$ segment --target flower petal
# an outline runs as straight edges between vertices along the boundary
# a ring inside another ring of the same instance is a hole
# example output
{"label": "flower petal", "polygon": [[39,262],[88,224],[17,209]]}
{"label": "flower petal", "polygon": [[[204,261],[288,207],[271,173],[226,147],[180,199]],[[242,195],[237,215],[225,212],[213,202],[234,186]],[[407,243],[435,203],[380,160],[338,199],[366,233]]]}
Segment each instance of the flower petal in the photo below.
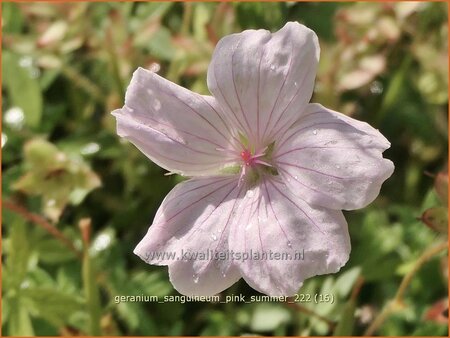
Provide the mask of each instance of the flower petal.
{"label": "flower petal", "polygon": [[[305,279],[318,275],[337,272],[347,262],[350,251],[350,241],[346,222],[341,211],[332,210],[319,207],[312,207],[301,199],[293,195],[283,183],[266,177],[260,185],[256,186],[247,193],[236,213],[240,219],[240,223],[234,223],[230,233],[230,249],[235,252],[252,254],[253,259],[237,262],[243,277],[250,286],[259,291],[269,295],[276,296],[282,295],[291,296],[297,292]],[[257,259],[256,253],[266,252],[266,257],[261,256]]]}
{"label": "flower petal", "polygon": [[210,296],[215,295],[230,287],[242,278],[239,269],[235,266],[231,266],[226,273],[223,273],[215,260],[200,274],[197,273],[191,262],[179,261],[169,266],[169,277],[176,290],[182,294],[189,296]]}
{"label": "flower petal", "polygon": [[337,209],[351,210],[364,207],[373,201],[379,193],[382,183],[393,174],[394,166],[391,161],[382,157],[382,152],[390,147],[390,143],[383,135],[366,123],[351,118],[317,104],[309,104],[303,115],[275,146],[274,157],[278,170],[292,192],[312,204]]}
{"label": "flower petal", "polygon": [[240,278],[238,271],[228,259],[217,259],[219,253],[225,253],[228,249],[228,238],[229,230],[242,188],[237,185],[238,178],[234,176],[223,176],[225,177],[195,178],[178,184],[167,196],[162,203],[148,232],[133,252],[150,264],[169,265],[170,278],[175,288],[181,293],[191,295],[211,295],[219,292],[228,287]]}
{"label": "flower petal", "polygon": [[205,97],[192,92],[164,79],[156,74],[147,70],[140,68],[134,72],[130,85],[127,90],[124,107],[113,112],[117,120],[117,131],[119,135],[128,139],[156,164],[170,171],[190,176],[211,174],[215,173],[226,165],[227,161],[231,161],[230,152],[218,151],[218,148],[229,149],[231,137],[221,113],[213,97]]}
{"label": "flower petal", "polygon": [[272,34],[265,30],[248,30],[241,33],[227,36],[220,40],[215,49],[211,63],[208,70],[208,86],[211,92],[221,105],[233,124],[237,128],[255,144],[260,144],[273,137],[275,133],[282,134],[292,122],[296,120],[310,99],[312,94],[320,50],[317,37],[313,31],[302,25],[295,22],[290,22],[277,32]]}

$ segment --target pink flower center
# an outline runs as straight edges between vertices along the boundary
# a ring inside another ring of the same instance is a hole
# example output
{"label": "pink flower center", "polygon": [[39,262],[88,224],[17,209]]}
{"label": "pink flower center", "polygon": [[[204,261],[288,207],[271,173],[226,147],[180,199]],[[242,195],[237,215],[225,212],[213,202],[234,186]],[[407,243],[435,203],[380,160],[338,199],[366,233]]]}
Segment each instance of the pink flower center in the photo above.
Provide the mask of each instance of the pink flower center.
{"label": "pink flower center", "polygon": [[246,149],[241,152],[240,155],[246,166],[251,166],[254,159],[254,158],[249,150]]}
{"label": "pink flower center", "polygon": [[255,169],[258,167],[272,167],[271,164],[262,159],[266,155],[266,151],[268,147],[255,152],[254,155],[249,149],[245,149],[240,152],[240,156],[244,164],[241,167],[241,172],[240,176],[239,183],[243,181],[246,175],[250,174],[253,179],[255,179],[259,176],[258,171],[261,169]]}

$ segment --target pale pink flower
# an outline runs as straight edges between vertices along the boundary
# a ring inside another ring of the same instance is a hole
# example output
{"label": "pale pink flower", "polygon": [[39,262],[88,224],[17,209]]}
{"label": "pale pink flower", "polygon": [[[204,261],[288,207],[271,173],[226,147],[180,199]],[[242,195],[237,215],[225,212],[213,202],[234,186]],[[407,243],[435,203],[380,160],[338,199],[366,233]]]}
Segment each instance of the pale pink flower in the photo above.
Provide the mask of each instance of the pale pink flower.
{"label": "pale pink flower", "polygon": [[[308,103],[312,95],[319,56],[319,46],[316,33],[300,24],[291,21],[274,34],[264,30],[250,30],[224,37],[217,45],[207,75],[207,84],[213,96],[205,96],[194,93],[142,68],[136,70],[127,90],[124,107],[113,112],[117,120],[117,133],[130,141],[155,163],[168,170],[192,178],[177,185],[163,201],[147,234],[133,251],[149,264],[168,265],[171,282],[179,292],[188,295],[212,295],[224,290],[242,278],[254,289],[270,295],[294,295],[307,277],[337,272],[349,259],[350,242],[347,224],[341,211],[362,208],[374,200],[379,193],[381,185],[393,172],[393,163],[381,155],[391,145],[384,136],[366,123],[358,121],[314,103]],[[284,255],[284,259],[242,259],[246,253],[252,255],[263,252]],[[299,251],[304,253],[303,259],[292,259]],[[189,259],[182,253],[192,253]]]}

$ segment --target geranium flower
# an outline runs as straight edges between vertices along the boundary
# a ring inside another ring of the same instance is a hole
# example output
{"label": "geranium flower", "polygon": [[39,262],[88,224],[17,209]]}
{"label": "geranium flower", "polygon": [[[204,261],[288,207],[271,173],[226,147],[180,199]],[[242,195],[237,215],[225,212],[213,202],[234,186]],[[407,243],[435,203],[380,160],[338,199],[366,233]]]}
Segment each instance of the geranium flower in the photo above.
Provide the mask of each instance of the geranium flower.
{"label": "geranium flower", "polygon": [[[177,185],[163,201],[145,237],[133,251],[149,264],[168,265],[170,280],[180,293],[188,295],[213,295],[227,288],[242,278],[253,288],[268,295],[294,295],[307,277],[337,272],[349,259],[350,242],[347,224],[341,211],[362,208],[374,200],[379,193],[381,185],[393,172],[393,163],[381,155],[391,145],[384,136],[369,125],[314,103],[310,103],[319,56],[319,46],[316,33],[301,24],[290,22],[274,34],[264,30],[250,30],[227,36],[220,40],[214,52],[207,76],[207,85],[213,96],[205,96],[194,93],[142,68],[136,70],[127,90],[124,107],[113,112],[117,120],[117,133],[130,141],[155,163],[171,172],[193,177]],[[305,253],[300,259],[297,252]],[[266,256],[254,256],[266,252]]]}

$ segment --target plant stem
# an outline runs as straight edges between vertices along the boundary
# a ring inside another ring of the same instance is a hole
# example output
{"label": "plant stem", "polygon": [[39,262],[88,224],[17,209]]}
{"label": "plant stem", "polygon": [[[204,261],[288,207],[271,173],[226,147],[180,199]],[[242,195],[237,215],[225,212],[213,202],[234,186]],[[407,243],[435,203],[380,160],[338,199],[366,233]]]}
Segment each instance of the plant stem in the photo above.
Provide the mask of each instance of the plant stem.
{"label": "plant stem", "polygon": [[411,281],[414,276],[421,267],[429,260],[434,256],[444,250],[448,248],[448,244],[445,242],[440,243],[440,244],[427,249],[419,258],[415,263],[412,269],[404,276],[400,285],[393,299],[388,302],[383,309],[367,329],[364,334],[364,336],[372,336],[375,331],[380,327],[391,313],[394,312],[400,308],[402,304],[403,296]]}
{"label": "plant stem", "polygon": [[184,2],[183,5],[184,7],[182,21],[181,29],[180,30],[181,34],[186,35],[190,32],[189,31],[192,19],[192,10],[193,12],[192,4],[188,2]]}
{"label": "plant stem", "polygon": [[80,252],[66,236],[54,226],[48,222],[45,218],[39,215],[33,213],[29,211],[24,207],[13,202],[8,200],[4,200],[2,205],[9,210],[21,216],[27,220],[39,226],[45,230],[61,242],[72,251],[76,254],[77,257],[81,258],[82,256]]}
{"label": "plant stem", "polygon": [[81,89],[86,93],[92,97],[96,102],[100,104],[104,104],[105,102],[104,98],[105,96],[99,86],[70,66],[68,65],[63,65],[61,69],[62,73],[67,79],[71,80],[73,84]]}
{"label": "plant stem", "polygon": [[329,319],[317,313],[312,310],[301,305],[296,303],[293,303],[285,302],[286,305],[298,311],[306,314],[316,318],[324,322],[328,325],[330,331],[331,331],[335,328],[336,323]]}
{"label": "plant stem", "polygon": [[83,258],[82,271],[83,285],[85,293],[89,316],[89,335],[94,336],[101,336],[101,331],[100,321],[101,319],[101,311],[98,287],[95,276],[95,272],[89,252],[90,242],[91,219],[82,219],[79,223],[79,228],[80,228],[83,240]]}
{"label": "plant stem", "polygon": [[114,80],[116,84],[117,90],[120,98],[125,98],[125,90],[123,82],[121,76],[120,72],[119,63],[113,37],[113,32],[110,26],[106,33],[106,46],[110,59],[112,70]]}

